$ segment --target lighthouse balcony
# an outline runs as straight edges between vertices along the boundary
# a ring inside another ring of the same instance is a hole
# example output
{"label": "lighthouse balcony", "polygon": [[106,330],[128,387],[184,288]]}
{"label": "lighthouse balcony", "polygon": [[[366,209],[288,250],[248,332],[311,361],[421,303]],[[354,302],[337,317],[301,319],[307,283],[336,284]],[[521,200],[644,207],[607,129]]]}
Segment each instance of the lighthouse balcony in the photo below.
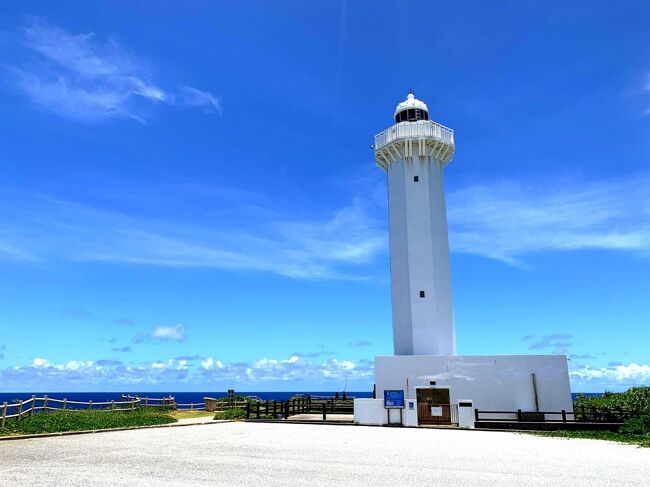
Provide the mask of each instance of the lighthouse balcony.
{"label": "lighthouse balcony", "polygon": [[413,157],[428,157],[438,160],[444,165],[450,162],[453,157],[455,147],[453,130],[430,120],[421,120],[414,122],[405,122],[397,123],[375,136],[375,142],[374,146],[376,163],[386,170],[391,163],[398,159]]}

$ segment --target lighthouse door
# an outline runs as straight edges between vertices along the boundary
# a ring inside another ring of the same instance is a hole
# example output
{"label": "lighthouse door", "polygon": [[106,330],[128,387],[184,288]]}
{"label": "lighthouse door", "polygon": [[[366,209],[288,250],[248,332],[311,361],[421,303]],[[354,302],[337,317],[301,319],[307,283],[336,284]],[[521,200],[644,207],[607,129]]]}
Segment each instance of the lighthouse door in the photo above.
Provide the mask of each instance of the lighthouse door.
{"label": "lighthouse door", "polygon": [[449,389],[429,388],[416,388],[416,394],[418,413],[418,421],[419,425],[450,425],[452,422],[451,418],[452,414],[450,402],[450,396]]}

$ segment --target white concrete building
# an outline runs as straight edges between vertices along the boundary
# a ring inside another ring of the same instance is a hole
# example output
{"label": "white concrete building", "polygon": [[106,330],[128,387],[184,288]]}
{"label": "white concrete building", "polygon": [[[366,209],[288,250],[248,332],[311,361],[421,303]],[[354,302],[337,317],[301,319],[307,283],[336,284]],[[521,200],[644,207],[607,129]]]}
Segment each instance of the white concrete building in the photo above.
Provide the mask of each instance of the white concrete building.
{"label": "white concrete building", "polygon": [[[430,120],[427,105],[409,92],[406,100],[397,105],[394,115],[395,124],[376,136],[374,147],[376,164],[387,172],[389,209],[391,284],[393,316],[394,356],[376,357],[376,385],[377,399],[355,399],[355,421],[362,424],[383,424],[397,422],[410,426],[454,423],[473,428],[474,409],[535,413],[541,411],[572,411],[566,356],[549,355],[523,356],[456,356],[447,223],[444,190],[443,170],[453,157],[455,150],[454,131]],[[386,390],[392,398],[403,395],[405,406],[397,411],[391,409],[392,400],[383,401]]]}

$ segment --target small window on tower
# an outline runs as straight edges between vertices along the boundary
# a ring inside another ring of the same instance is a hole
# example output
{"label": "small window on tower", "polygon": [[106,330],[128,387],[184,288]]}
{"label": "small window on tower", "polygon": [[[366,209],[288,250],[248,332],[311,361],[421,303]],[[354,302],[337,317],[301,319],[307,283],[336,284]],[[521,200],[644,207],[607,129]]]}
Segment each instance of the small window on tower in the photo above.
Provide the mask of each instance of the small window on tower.
{"label": "small window on tower", "polygon": [[413,180],[415,181],[413,182],[419,182],[419,176],[414,176]]}
{"label": "small window on tower", "polygon": [[425,296],[425,291],[421,290],[419,293],[420,298],[424,298]]}

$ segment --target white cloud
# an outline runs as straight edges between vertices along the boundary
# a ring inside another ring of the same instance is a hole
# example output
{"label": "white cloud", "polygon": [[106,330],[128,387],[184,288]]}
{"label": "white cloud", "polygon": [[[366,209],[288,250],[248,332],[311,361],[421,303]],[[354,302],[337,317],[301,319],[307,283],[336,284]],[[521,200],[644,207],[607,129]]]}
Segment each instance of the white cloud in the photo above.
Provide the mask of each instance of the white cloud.
{"label": "white cloud", "polygon": [[36,19],[24,31],[23,46],[27,52],[24,57],[31,60],[22,65],[9,67],[8,71],[17,87],[29,96],[34,104],[66,118],[89,121],[107,118],[132,118],[142,121],[147,108],[158,103],[165,103],[177,106],[200,107],[221,111],[219,100],[212,94],[187,86],[171,91],[162,88],[155,83],[146,65],[113,40],[101,42],[92,33],[73,34],[51,25],[40,19]]}
{"label": "white cloud", "polygon": [[650,365],[644,364],[631,363],[627,365],[620,364],[604,367],[595,367],[587,366],[570,371],[570,375],[574,390],[582,391],[583,390],[619,390],[634,386],[650,384]]}
{"label": "white cloud", "polygon": [[222,107],[220,99],[208,92],[201,91],[195,88],[188,86],[184,86],[179,89],[179,94],[176,98],[175,102],[181,106],[196,107],[203,107],[216,110],[220,113],[222,112]]}
{"label": "white cloud", "polygon": [[32,363],[34,367],[47,367],[49,364],[49,362],[45,359],[37,357],[38,358],[34,358]]}
{"label": "white cloud", "polygon": [[650,254],[650,178],[645,174],[627,178],[593,182],[548,180],[541,184],[529,185],[513,182],[500,182],[470,187],[450,193],[448,200],[450,236],[450,244],[453,251],[474,254],[502,261],[512,265],[523,265],[525,256],[536,253],[554,251],[570,251],[586,249],[599,249],[634,252],[643,255]]}
{"label": "white cloud", "polygon": [[225,386],[242,385],[252,386],[274,382],[281,383],[286,382],[316,384],[330,384],[322,387],[340,387],[345,379],[369,384],[372,380],[373,370],[372,362],[365,360],[356,361],[348,360],[328,360],[324,362],[317,362],[301,359],[294,355],[285,359],[267,358],[246,362],[227,364],[214,358],[207,358],[198,363],[184,359],[157,360],[152,362],[127,364],[117,360],[71,360],[65,363],[58,364],[41,357],[35,358],[30,365],[0,369],[0,380],[5,388],[19,387],[34,389],[47,389],[51,390],[72,385],[82,388],[96,386],[106,387],[107,384],[130,384],[138,386],[162,384],[191,383],[196,385],[210,386],[218,383]]}
{"label": "white cloud", "polygon": [[201,367],[205,370],[218,369],[222,369],[225,367],[222,361],[214,358],[209,357],[204,360],[201,361]]}
{"label": "white cloud", "polygon": [[153,338],[161,340],[165,340],[184,341],[187,337],[187,331],[185,325],[179,324],[175,326],[158,326],[153,330],[152,335]]}

